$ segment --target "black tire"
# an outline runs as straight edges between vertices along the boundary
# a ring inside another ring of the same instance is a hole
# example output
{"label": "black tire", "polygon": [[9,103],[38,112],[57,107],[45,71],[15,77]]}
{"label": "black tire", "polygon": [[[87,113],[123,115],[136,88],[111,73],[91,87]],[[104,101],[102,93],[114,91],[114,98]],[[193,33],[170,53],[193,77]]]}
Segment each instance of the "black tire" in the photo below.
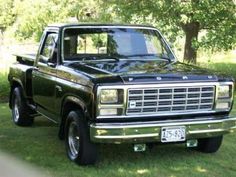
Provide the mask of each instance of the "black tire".
{"label": "black tire", "polygon": [[83,115],[78,111],[71,111],[68,115],[67,117],[66,126],[65,142],[67,154],[70,160],[71,160],[80,165],[91,165],[96,163],[97,157],[97,149],[96,144],[92,143],[90,140],[89,131],[87,123],[84,119]]}
{"label": "black tire", "polygon": [[198,143],[197,150],[204,153],[214,153],[218,151],[221,145],[223,140],[223,136],[217,136],[219,137],[215,137],[200,139],[198,139]]}
{"label": "black tire", "polygon": [[21,126],[31,126],[33,124],[34,120],[35,119],[31,116],[30,115],[30,108],[27,106],[26,101],[26,100],[23,95],[22,88],[20,87],[15,87],[12,93],[12,97],[11,101],[12,105],[12,119],[15,124]]}

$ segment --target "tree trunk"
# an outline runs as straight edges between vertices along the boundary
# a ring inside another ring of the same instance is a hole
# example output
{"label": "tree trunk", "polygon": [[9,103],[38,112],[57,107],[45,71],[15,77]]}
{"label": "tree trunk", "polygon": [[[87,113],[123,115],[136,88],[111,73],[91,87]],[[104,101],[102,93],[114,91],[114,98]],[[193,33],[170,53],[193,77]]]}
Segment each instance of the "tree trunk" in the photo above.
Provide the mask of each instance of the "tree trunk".
{"label": "tree trunk", "polygon": [[192,43],[194,39],[195,40],[197,41],[199,30],[199,26],[200,26],[198,22],[189,22],[191,23],[184,24],[182,27],[185,33],[186,38],[185,39],[184,56],[184,61],[188,63],[192,63],[196,64],[197,54],[197,49],[193,47]]}

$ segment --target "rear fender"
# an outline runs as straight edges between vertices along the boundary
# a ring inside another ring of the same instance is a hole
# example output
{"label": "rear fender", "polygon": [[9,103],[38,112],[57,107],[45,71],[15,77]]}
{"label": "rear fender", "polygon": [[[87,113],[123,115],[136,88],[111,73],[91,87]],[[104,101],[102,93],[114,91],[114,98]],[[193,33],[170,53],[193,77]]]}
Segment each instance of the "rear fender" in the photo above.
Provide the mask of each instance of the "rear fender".
{"label": "rear fender", "polygon": [[11,82],[10,80],[10,88],[11,86],[9,97],[9,107],[12,108],[12,103],[11,102],[12,98],[12,94],[15,88],[17,87],[21,87],[23,91],[23,96],[26,97],[26,94],[25,93],[23,84],[20,79],[15,78],[12,78]]}

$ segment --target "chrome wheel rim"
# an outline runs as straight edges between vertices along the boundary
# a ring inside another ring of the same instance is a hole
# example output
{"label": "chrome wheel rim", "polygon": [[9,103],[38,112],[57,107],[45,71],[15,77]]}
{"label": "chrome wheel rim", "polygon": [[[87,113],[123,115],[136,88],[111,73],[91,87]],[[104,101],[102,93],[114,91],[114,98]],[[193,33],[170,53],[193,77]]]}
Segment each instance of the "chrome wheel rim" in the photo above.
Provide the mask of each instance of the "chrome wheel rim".
{"label": "chrome wheel rim", "polygon": [[14,104],[14,121],[17,122],[18,122],[19,118],[19,107],[17,99],[15,99]]}
{"label": "chrome wheel rim", "polygon": [[76,122],[71,122],[70,127],[69,125],[68,138],[68,143],[71,155],[74,157],[77,157],[78,155],[80,145],[79,140],[78,125],[77,127]]}

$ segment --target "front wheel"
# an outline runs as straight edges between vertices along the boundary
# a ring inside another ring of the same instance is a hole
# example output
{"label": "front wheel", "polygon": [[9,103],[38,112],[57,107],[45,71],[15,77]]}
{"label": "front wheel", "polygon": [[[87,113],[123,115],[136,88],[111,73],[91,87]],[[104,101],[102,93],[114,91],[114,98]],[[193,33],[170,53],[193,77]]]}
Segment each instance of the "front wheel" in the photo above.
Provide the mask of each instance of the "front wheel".
{"label": "front wheel", "polygon": [[70,160],[71,160],[80,165],[86,165],[95,164],[95,163],[97,159],[97,149],[95,144],[90,141],[89,132],[88,127],[85,120],[83,119],[83,115],[78,111],[72,111],[68,114],[66,124],[66,140],[65,142],[67,154]]}
{"label": "front wheel", "polygon": [[219,137],[214,137],[208,138],[198,139],[198,143],[197,150],[204,153],[213,153],[218,151],[222,143],[223,137],[224,136],[217,136]]}

